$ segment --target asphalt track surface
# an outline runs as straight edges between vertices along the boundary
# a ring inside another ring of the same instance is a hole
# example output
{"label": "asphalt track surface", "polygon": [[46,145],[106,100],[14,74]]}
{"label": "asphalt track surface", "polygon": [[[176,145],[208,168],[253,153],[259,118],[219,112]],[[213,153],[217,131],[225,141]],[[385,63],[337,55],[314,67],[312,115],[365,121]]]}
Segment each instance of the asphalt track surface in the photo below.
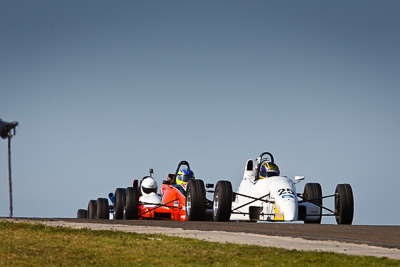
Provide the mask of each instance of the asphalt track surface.
{"label": "asphalt track surface", "polygon": [[59,221],[96,224],[110,224],[134,226],[181,228],[185,230],[214,231],[219,231],[237,233],[246,233],[270,236],[295,237],[310,240],[336,241],[357,244],[363,244],[380,247],[399,249],[400,254],[400,226],[379,226],[357,225],[336,225],[285,223],[278,222],[266,223],[244,222],[239,222],[187,221],[182,222],[178,221],[156,220],[96,220],[82,219],[60,218],[49,219],[39,218],[13,218],[17,221],[31,220],[29,221]]}

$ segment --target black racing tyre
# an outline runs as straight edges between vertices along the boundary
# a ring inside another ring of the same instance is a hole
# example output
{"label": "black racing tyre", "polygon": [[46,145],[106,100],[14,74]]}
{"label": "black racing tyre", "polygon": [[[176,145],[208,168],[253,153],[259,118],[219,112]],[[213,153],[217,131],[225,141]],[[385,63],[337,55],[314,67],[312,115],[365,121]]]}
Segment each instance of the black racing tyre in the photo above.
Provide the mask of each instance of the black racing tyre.
{"label": "black racing tyre", "polygon": [[[322,188],[320,184],[318,183],[307,183],[304,188],[304,199],[319,206],[322,206]],[[305,219],[303,223],[314,223],[319,224],[321,223],[322,215],[321,217],[320,215],[318,220],[309,220]],[[320,208],[320,214],[322,214],[322,208]]]}
{"label": "black racing tyre", "polygon": [[137,187],[128,187],[126,190],[126,200],[124,208],[124,219],[128,220],[131,219],[138,219],[139,217],[138,213],[139,209],[139,192]]}
{"label": "black racing tyre", "polygon": [[98,198],[96,202],[96,215],[97,219],[103,219],[104,215],[102,214],[104,214],[103,209],[103,203],[102,198]]}
{"label": "black racing tyre", "polygon": [[121,188],[117,188],[115,192],[114,199],[114,219],[123,219],[123,215],[125,203],[125,189]]}
{"label": "black racing tyre", "polygon": [[109,220],[110,218],[110,213],[109,202],[107,198],[103,198],[103,205],[104,219],[105,219]]}
{"label": "black racing tyre", "polygon": [[260,220],[260,216],[263,210],[263,207],[255,206],[250,206],[249,209],[249,213],[250,221],[254,222],[258,222],[256,221]]}
{"label": "black racing tyre", "polygon": [[98,198],[97,201],[97,219],[109,219],[109,213],[108,200],[105,198]]}
{"label": "black racing tyre", "polygon": [[231,216],[232,196],[233,192],[232,191],[232,187],[231,182],[227,181],[218,181],[216,185],[214,194],[213,203],[213,220],[216,221],[222,222],[223,221],[229,221]]}
{"label": "black racing tyre", "polygon": [[204,183],[202,180],[195,179],[188,181],[186,192],[187,192],[186,203],[186,212],[188,221],[200,221],[204,220],[206,207],[206,200]]}
{"label": "black racing tyre", "polygon": [[353,220],[354,212],[354,201],[352,188],[350,184],[338,184],[335,191],[335,214],[336,220],[338,224],[346,224],[351,225]]}
{"label": "black racing tyre", "polygon": [[88,204],[88,218],[91,219],[96,219],[97,217],[97,205],[96,200],[90,200]]}
{"label": "black racing tyre", "polygon": [[87,210],[83,209],[79,209],[77,213],[77,218],[80,219],[88,218],[88,214]]}

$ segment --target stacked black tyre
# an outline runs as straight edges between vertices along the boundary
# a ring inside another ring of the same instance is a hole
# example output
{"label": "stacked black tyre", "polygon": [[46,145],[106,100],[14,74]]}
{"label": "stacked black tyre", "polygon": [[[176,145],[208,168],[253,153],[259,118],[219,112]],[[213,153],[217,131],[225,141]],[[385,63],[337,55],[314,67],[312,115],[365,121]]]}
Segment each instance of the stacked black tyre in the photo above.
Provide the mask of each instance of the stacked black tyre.
{"label": "stacked black tyre", "polygon": [[[304,188],[303,199],[307,201],[308,202],[315,204],[320,207],[320,214],[322,214],[322,188],[320,184],[318,183],[307,183]],[[318,216],[320,217],[316,220],[311,220],[306,218],[303,223],[311,223],[320,224],[321,222],[322,216]],[[311,216],[314,217],[315,219],[315,216]]]}
{"label": "stacked black tyre", "polygon": [[124,217],[124,211],[126,200],[126,190],[122,188],[117,188],[115,192],[114,199],[114,219],[123,219]]}
{"label": "stacked black tyre", "polygon": [[213,220],[221,222],[230,220],[233,195],[233,194],[231,182],[227,181],[218,181],[216,185],[214,194],[213,203]]}
{"label": "stacked black tyre", "polygon": [[88,214],[88,218],[91,219],[96,219],[97,215],[97,205],[96,200],[90,200],[88,204],[88,210],[87,208]]}
{"label": "stacked black tyre", "polygon": [[77,213],[77,218],[79,219],[83,219],[88,218],[88,214],[87,210],[83,209],[79,209]]}
{"label": "stacked black tyre", "polygon": [[104,198],[98,198],[96,202],[97,206],[96,218],[99,219],[109,219],[109,212],[108,199]]}
{"label": "stacked black tyre", "polygon": [[335,214],[336,220],[338,224],[348,224],[348,225],[352,224],[354,213],[354,203],[353,192],[350,184],[338,184],[335,191]]}
{"label": "stacked black tyre", "polygon": [[186,198],[186,216],[188,221],[200,221],[204,220],[206,208],[206,199],[204,181],[197,179],[193,179],[188,182],[186,190],[187,195]]}
{"label": "stacked black tyre", "polygon": [[96,200],[90,200],[88,204],[88,208],[87,210],[83,210],[83,209],[78,210],[77,218],[99,219],[109,219],[109,212],[108,199],[104,198],[99,198]]}

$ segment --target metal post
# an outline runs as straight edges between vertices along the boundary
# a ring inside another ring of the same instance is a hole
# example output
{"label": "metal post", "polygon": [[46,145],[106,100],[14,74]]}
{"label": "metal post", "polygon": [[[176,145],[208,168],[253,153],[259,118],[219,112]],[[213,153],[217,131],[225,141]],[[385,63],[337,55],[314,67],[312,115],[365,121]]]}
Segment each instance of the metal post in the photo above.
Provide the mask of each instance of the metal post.
{"label": "metal post", "polygon": [[8,164],[9,182],[9,190],[10,208],[10,217],[13,217],[13,207],[12,190],[12,183],[11,166],[11,133],[8,137]]}
{"label": "metal post", "polygon": [[0,118],[0,137],[4,139],[8,137],[8,163],[9,183],[9,190],[10,210],[10,217],[13,217],[13,208],[12,189],[12,185],[11,164],[11,140],[12,136],[16,134],[16,127],[19,123],[17,121],[9,122],[4,121]]}

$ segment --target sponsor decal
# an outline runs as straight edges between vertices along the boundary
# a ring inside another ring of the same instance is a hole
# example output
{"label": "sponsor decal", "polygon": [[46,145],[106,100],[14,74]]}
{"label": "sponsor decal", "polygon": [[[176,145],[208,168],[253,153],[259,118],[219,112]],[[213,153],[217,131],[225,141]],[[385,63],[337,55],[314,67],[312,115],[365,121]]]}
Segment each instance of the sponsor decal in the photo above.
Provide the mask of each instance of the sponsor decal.
{"label": "sponsor decal", "polygon": [[292,195],[283,195],[282,198],[294,198],[294,196]]}
{"label": "sponsor decal", "polygon": [[179,207],[179,201],[175,201],[174,203],[174,207]]}

